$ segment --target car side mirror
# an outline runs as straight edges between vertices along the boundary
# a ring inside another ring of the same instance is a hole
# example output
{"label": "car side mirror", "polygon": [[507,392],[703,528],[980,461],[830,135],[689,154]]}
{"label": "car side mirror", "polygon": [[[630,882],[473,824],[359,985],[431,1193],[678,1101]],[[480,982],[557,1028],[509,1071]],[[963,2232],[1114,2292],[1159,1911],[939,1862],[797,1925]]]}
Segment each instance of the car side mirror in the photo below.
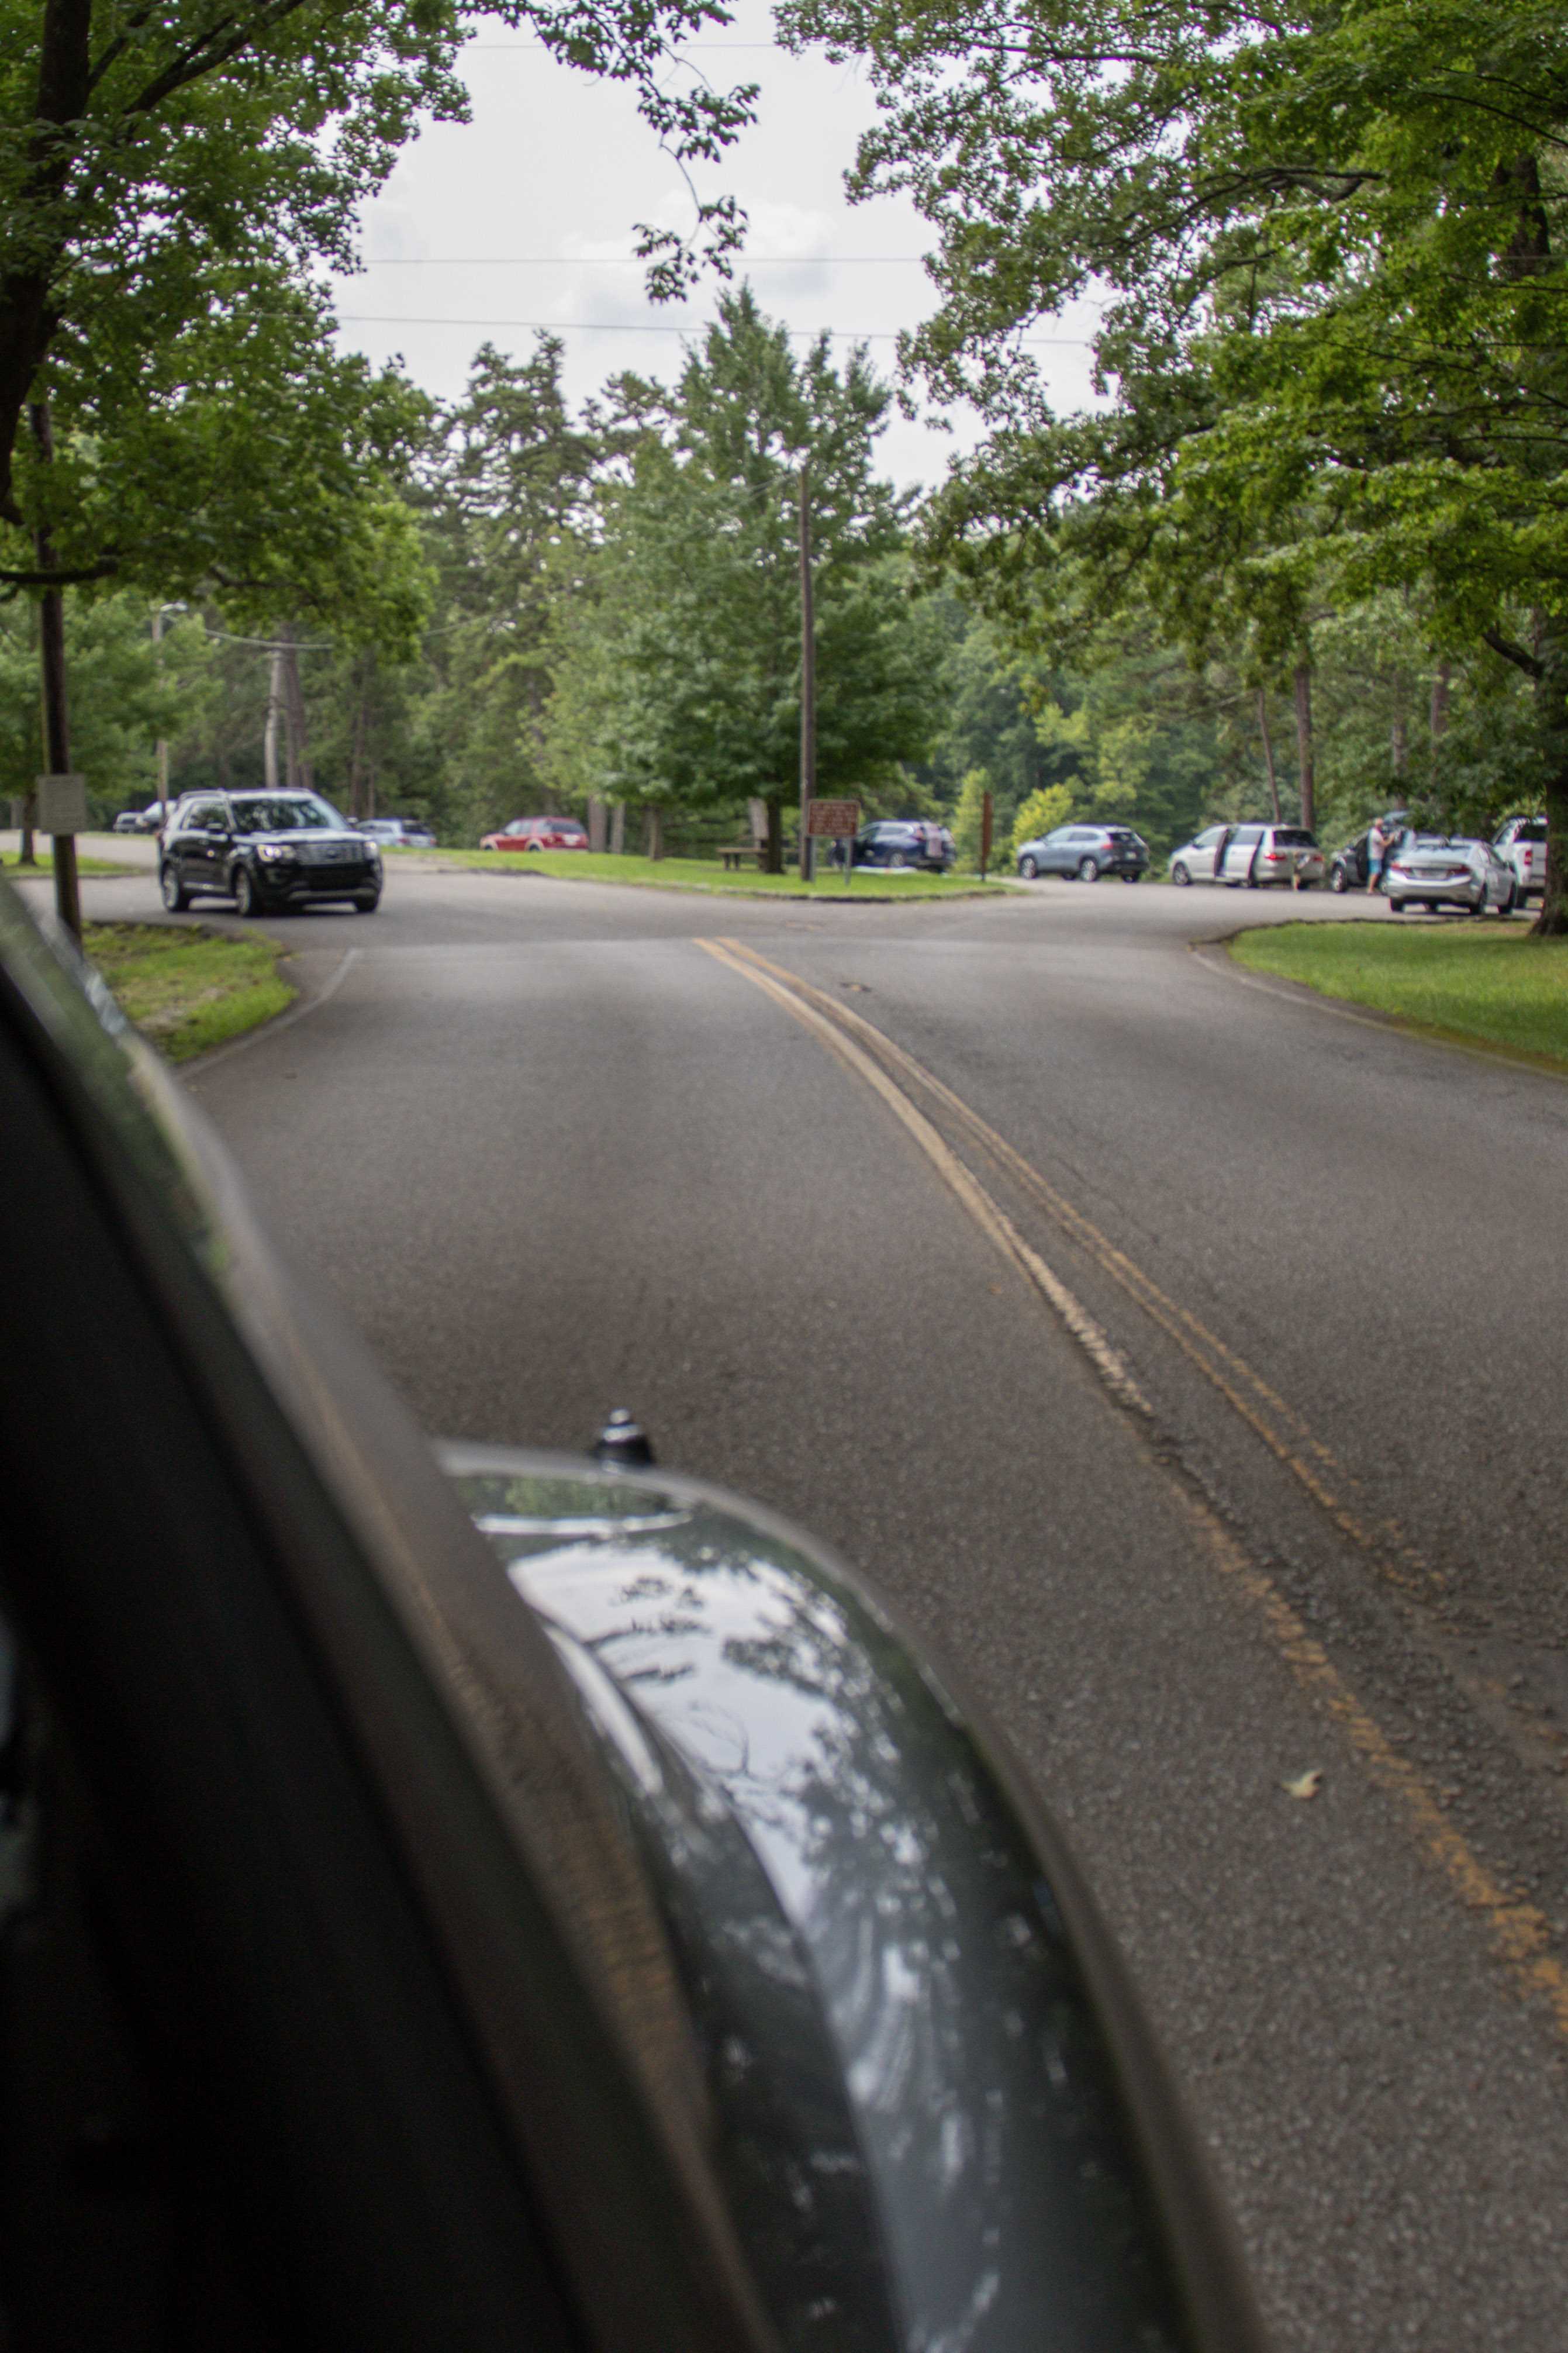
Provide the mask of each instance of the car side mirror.
{"label": "car side mirror", "polygon": [[[1037,2342],[1049,2315],[1075,2314],[1065,2345],[1258,2353],[1262,2340],[1227,2228],[1115,1953],[1060,1836],[1001,1746],[845,1567],[759,1508],[605,1446],[645,1435],[625,1412],[612,1416],[593,1462],[467,1444],[442,1445],[437,1457],[514,1592],[553,1644],[644,1854],[676,1954],[698,2049],[747,2053],[745,2067],[711,2071],[723,2189],[734,2199],[763,2304],[776,2318],[830,2293],[862,2343],[954,2344],[984,2311],[977,2348]],[[901,2078],[913,2037],[921,2052],[919,2093]]]}

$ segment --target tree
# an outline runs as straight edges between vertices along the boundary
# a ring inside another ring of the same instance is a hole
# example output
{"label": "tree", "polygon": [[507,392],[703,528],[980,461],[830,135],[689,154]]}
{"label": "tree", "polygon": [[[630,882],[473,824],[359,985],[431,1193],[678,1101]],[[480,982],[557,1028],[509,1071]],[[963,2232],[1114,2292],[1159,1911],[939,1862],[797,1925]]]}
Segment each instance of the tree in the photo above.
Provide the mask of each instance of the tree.
{"label": "tree", "polygon": [[208,280],[205,312],[153,344],[63,335],[47,372],[55,456],[47,461],[34,446],[18,452],[12,485],[24,529],[0,528],[0,580],[35,590],[43,585],[31,543],[39,525],[49,531],[61,583],[133,585],[160,598],[220,596],[232,622],[266,629],[280,617],[306,612],[363,640],[407,648],[422,622],[428,595],[413,519],[398,486],[425,432],[427,403],[403,376],[332,350],[329,311],[320,292],[292,285],[279,272],[244,280],[226,271]]}
{"label": "tree", "polygon": [[[0,519],[23,522],[11,471],[23,415],[63,339],[98,340],[149,353],[200,322],[215,270],[305,283],[316,260],[342,265],[352,255],[359,206],[380,185],[421,119],[463,120],[467,97],[453,68],[473,15],[448,0],[408,7],[385,0],[0,0]],[[752,90],[721,92],[670,69],[674,46],[722,10],[716,0],[499,0],[486,14],[529,30],[563,62],[631,85],[643,116],[684,167],[712,157],[752,113]],[[645,232],[660,286],[679,284],[693,264],[693,245],[722,254],[740,234],[734,208],[722,198],[699,206],[692,244]]]}
{"label": "tree", "polygon": [[782,811],[798,779],[800,596],[797,543],[800,469],[805,464],[815,559],[818,788],[825,793],[878,789],[926,750],[936,730],[940,641],[936,621],[912,595],[901,553],[904,501],[872,472],[874,448],[891,397],[857,349],[839,373],[824,336],[797,360],[784,329],[762,317],[748,289],[721,297],[719,314],[672,393],[627,378],[617,387],[617,414],[640,427],[627,465],[603,482],[584,595],[563,611],[559,690],[551,724],[556,773],[576,786],[654,807],[728,809],[754,796],[768,805],[770,866],[782,865]]}
{"label": "tree", "polygon": [[[1535,776],[1547,804],[1552,849],[1543,930],[1568,928],[1568,411],[1562,341],[1568,64],[1552,21],[1527,0],[1436,1],[1334,12],[1163,11],[1149,0],[1041,0],[1022,15],[1004,0],[942,0],[916,13],[899,0],[791,0],[794,36],[869,55],[882,118],[861,149],[860,190],[906,189],[938,228],[942,308],[908,353],[940,392],[973,391],[994,426],[989,444],[954,473],[936,530],[1016,599],[1049,575],[1058,535],[1087,505],[1111,517],[1106,575],[1202,569],[1228,587],[1237,575],[1213,555],[1231,550],[1256,586],[1350,601],[1394,586],[1423,597],[1436,652],[1454,658],[1485,645],[1537,686]],[[1095,351],[1107,413],[1060,426],[1042,396],[1017,330],[1080,296],[1104,301]]]}
{"label": "tree", "polygon": [[[208,647],[199,620],[176,620],[155,646],[146,600],[125,592],[68,614],[66,643],[76,686],[73,735],[74,755],[89,782],[96,817],[105,822],[121,805],[144,803],[156,794],[153,747],[156,738],[174,738],[199,724],[208,702]],[[43,764],[35,613],[29,603],[0,604],[0,795],[26,799]]]}
{"label": "tree", "polygon": [[552,615],[580,577],[593,475],[613,444],[591,417],[577,423],[569,414],[561,381],[563,345],[542,333],[527,359],[513,364],[487,343],[477,354],[463,399],[441,413],[423,475],[428,518],[426,543],[437,565],[442,619],[427,648],[437,682],[422,724],[440,747],[451,820],[475,834],[544,806],[545,712],[553,686]]}

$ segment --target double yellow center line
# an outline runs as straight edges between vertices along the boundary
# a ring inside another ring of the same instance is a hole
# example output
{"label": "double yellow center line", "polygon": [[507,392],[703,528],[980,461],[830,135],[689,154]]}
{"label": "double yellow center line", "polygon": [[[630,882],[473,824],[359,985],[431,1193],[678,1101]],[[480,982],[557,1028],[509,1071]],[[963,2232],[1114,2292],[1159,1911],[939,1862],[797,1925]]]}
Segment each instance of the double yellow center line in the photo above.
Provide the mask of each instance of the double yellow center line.
{"label": "double yellow center line", "polygon": [[[1355,1546],[1390,1580],[1410,1591],[1443,1583],[1392,1524],[1373,1525],[1354,1504],[1352,1476],[1289,1406],[1236,1352],[1171,1297],[943,1082],[858,1013],[737,939],[709,936],[694,944],[761,990],[877,1093],[997,1251],[1026,1279],[1084,1353],[1111,1400],[1152,1437],[1153,1411],[1121,1353],[1072,1290],[1028,1242],[913,1098],[921,1094],[1161,1328]],[[1485,1918],[1496,1951],[1521,1989],[1547,2002],[1559,2031],[1568,2036],[1568,1972],[1551,1952],[1548,1922],[1537,1907],[1508,1894],[1447,1816],[1434,1790],[1383,1730],[1275,1583],[1251,1562],[1235,1534],[1163,1449],[1152,1447],[1149,1457],[1169,1484],[1182,1516],[1210,1562],[1255,1609],[1296,1679],[1342,1728],[1372,1778],[1396,1799],[1425,1850],[1467,1907]]]}

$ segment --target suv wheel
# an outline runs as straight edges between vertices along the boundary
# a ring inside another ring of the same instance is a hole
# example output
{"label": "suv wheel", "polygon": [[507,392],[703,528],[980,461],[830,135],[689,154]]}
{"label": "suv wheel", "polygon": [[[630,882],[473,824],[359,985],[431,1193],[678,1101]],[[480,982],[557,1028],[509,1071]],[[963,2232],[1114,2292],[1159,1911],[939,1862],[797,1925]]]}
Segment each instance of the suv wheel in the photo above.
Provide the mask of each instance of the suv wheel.
{"label": "suv wheel", "polygon": [[1343,894],[1349,888],[1349,877],[1344,866],[1336,862],[1331,871],[1331,887],[1335,893]]}
{"label": "suv wheel", "polygon": [[1037,878],[1039,870],[1037,860],[1031,856],[1025,856],[1019,862],[1019,872],[1022,879],[1032,881]]}
{"label": "suv wheel", "polygon": [[163,906],[170,912],[184,912],[190,904],[190,895],[179,879],[176,868],[171,861],[164,861],[160,870],[160,889]]}
{"label": "suv wheel", "polygon": [[242,864],[235,869],[230,881],[235,902],[236,913],[242,918],[252,918],[259,913],[259,899],[255,881],[248,869]]}
{"label": "suv wheel", "polygon": [[1171,869],[1171,881],[1177,886],[1188,886],[1192,879],[1189,871],[1183,862],[1177,861]]}
{"label": "suv wheel", "polygon": [[1079,879],[1083,881],[1092,883],[1099,879],[1100,869],[1098,861],[1092,856],[1083,859],[1078,870]]}
{"label": "suv wheel", "polygon": [[365,914],[374,913],[379,903],[379,892],[367,892],[356,893],[353,902],[356,912]]}
{"label": "suv wheel", "polygon": [[888,862],[890,868],[902,870],[907,866],[908,860],[905,853],[900,850],[895,850],[890,855]]}

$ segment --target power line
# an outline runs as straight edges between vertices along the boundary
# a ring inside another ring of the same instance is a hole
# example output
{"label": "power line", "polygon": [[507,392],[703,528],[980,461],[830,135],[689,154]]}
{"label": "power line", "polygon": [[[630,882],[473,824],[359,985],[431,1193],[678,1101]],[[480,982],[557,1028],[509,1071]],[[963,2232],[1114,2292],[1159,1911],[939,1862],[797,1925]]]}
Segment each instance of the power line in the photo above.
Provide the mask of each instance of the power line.
{"label": "power line", "polygon": [[[738,41],[734,42],[679,42],[674,45],[671,54],[682,54],[698,51],[769,51],[784,56],[793,55],[774,42]],[[478,50],[481,51],[519,53],[552,50],[552,45],[539,41],[510,42],[476,42],[464,43],[464,53]]]}
{"label": "power line", "polygon": [[[338,318],[340,326],[364,325],[457,328],[465,330],[515,329],[565,334],[588,332],[644,335],[688,335],[701,332],[710,322],[695,321],[683,325],[611,322],[549,322],[521,319],[468,319],[343,313]],[[793,337],[814,339],[819,334],[860,342],[898,340],[901,331],[867,331],[833,327],[819,328],[790,327],[784,331]],[[1092,338],[1034,337],[1021,339],[1029,348],[1094,348]]]}
{"label": "power line", "polygon": [[[480,255],[465,257],[399,256],[367,257],[363,267],[418,266],[466,267],[479,266],[534,266],[644,268],[653,257],[574,256],[516,256]],[[846,255],[757,256],[741,255],[731,257],[737,266],[748,269],[855,264],[883,266],[914,266],[926,259],[921,255],[887,256],[853,254]]]}

